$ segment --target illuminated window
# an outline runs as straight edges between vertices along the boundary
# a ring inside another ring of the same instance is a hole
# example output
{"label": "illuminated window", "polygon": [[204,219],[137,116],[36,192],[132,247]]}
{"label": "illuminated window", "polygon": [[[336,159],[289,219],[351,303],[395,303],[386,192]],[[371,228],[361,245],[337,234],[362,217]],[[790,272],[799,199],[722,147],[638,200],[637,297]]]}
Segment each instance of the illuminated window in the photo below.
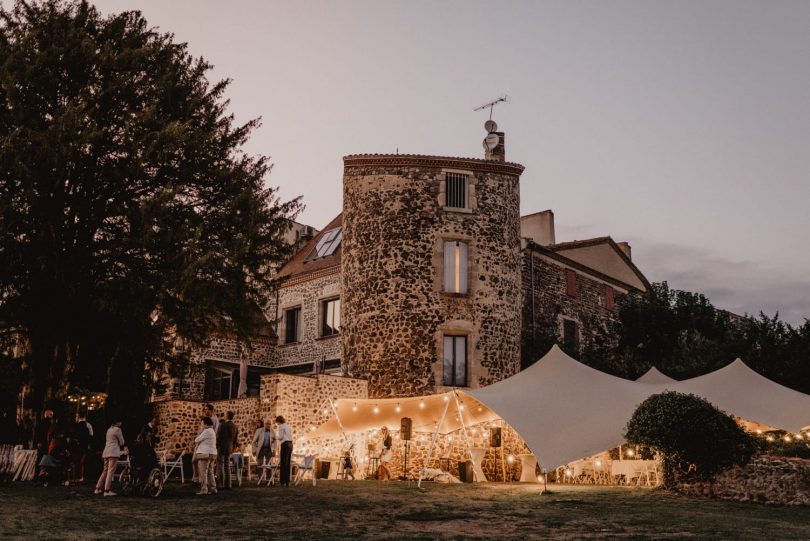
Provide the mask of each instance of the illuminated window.
{"label": "illuminated window", "polygon": [[467,336],[444,336],[443,345],[443,385],[460,387],[467,386],[467,363],[466,359],[467,345]]}
{"label": "illuminated window", "polygon": [[444,292],[467,294],[468,289],[468,247],[467,243],[459,241],[444,241]]}

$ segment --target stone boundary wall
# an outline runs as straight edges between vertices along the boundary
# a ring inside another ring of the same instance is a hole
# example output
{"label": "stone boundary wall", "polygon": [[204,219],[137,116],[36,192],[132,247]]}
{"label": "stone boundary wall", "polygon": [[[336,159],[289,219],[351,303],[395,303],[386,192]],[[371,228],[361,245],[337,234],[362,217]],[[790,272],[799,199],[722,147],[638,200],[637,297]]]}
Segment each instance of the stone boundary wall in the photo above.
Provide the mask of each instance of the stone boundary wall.
{"label": "stone boundary wall", "polygon": [[810,505],[810,460],[795,458],[768,456],[755,457],[748,465],[735,467],[720,474],[710,481],[678,485],[677,490],[682,493],[695,496],[702,496],[746,502],[792,505]]}
{"label": "stone boundary wall", "polygon": [[[157,452],[168,451],[170,455],[177,455],[182,449],[190,453],[193,449],[193,441],[199,432],[204,402],[200,401],[176,400],[169,400],[153,404],[153,410],[159,417],[158,435],[161,441],[156,448]],[[259,396],[239,399],[212,402],[215,408],[215,412],[221,416],[227,411],[233,411],[235,415],[234,421],[239,431],[239,445],[246,445],[250,440],[256,427],[259,416]]]}

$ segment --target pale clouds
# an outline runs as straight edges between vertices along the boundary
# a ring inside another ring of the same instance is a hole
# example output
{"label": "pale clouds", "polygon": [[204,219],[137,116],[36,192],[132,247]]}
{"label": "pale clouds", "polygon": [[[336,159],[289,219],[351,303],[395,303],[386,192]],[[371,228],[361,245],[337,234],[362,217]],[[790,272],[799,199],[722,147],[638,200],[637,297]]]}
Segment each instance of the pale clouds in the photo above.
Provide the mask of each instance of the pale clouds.
{"label": "pale clouds", "polygon": [[755,315],[762,311],[769,315],[778,312],[783,319],[795,325],[803,324],[805,318],[810,318],[810,282],[808,278],[808,269],[792,268],[779,268],[757,258],[756,245],[751,246],[751,260],[736,260],[702,249],[670,243],[652,242],[639,238],[633,242],[634,261],[651,281],[667,281],[671,287],[705,294],[715,306],[741,315],[746,313]]}

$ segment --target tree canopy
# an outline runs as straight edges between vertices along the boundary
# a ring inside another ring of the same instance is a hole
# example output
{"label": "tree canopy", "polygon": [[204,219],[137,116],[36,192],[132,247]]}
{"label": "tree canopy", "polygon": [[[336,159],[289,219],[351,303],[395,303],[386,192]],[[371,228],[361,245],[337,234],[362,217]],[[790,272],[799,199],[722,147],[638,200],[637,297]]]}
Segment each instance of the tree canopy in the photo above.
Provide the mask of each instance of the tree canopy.
{"label": "tree canopy", "polygon": [[241,149],[260,120],[237,125],[224,96],[229,81],[209,82],[210,63],[190,55],[185,44],[152,28],[138,11],[103,16],[87,2],[50,0],[42,2],[18,2],[0,10],[0,324],[23,330],[31,346],[24,369],[28,408],[39,411],[47,399],[62,396],[70,384],[109,389],[111,406],[121,411],[143,402],[145,374],[165,362],[181,364],[190,344],[200,343],[221,317],[227,317],[236,331],[248,338],[254,323],[255,307],[267,285],[267,268],[289,255],[281,236],[301,207],[299,200],[280,202],[276,189],[264,187],[271,167],[268,157],[248,155]]}

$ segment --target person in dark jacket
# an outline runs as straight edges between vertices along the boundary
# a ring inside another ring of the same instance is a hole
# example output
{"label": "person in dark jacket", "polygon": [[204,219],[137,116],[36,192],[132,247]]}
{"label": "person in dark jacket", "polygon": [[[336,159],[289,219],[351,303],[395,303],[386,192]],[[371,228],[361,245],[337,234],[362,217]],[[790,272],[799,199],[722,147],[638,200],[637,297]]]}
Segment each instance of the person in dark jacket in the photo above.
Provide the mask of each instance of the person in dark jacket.
{"label": "person in dark jacket", "polygon": [[238,445],[238,430],[233,421],[234,416],[234,412],[228,411],[226,415],[226,420],[219,423],[216,436],[218,475],[218,480],[221,488],[232,489],[232,484],[230,462],[234,450]]}
{"label": "person in dark jacket", "polygon": [[79,483],[84,482],[86,457],[90,451],[90,447],[94,434],[92,425],[86,419],[87,413],[84,411],[80,411],[72,428],[69,447],[74,466],[74,477]]}

